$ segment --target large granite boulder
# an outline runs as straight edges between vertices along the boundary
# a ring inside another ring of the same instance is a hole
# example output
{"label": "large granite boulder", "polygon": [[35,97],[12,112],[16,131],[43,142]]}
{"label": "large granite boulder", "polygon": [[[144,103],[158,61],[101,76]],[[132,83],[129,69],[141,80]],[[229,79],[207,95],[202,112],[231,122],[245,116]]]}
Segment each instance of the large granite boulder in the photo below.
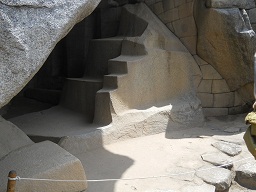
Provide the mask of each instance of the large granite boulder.
{"label": "large granite boulder", "polygon": [[[218,9],[206,7],[206,0],[197,0],[195,3],[194,14],[198,30],[198,38],[197,51],[198,55],[212,65],[221,75],[226,81],[232,92],[247,84],[253,82],[253,56],[255,52],[255,32],[252,30],[248,16],[245,10],[237,8],[226,8]],[[208,1],[208,6],[213,7],[215,1],[211,0],[211,5]],[[226,1],[217,1],[221,3]],[[229,3],[233,4],[230,0]]]}
{"label": "large granite boulder", "polygon": [[0,108],[4,105],[9,102],[11,98],[17,94],[26,84],[40,68],[59,40],[65,36],[72,28],[77,23],[90,14],[96,7],[101,0],[33,0],[0,0],[0,72]]}

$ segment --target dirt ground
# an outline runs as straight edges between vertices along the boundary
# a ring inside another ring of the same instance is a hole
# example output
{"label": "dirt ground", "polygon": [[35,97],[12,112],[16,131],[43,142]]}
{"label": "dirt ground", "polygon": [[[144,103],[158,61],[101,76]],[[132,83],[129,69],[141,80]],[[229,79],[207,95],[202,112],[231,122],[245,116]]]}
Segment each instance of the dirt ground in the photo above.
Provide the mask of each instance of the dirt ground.
{"label": "dirt ground", "polygon": [[[243,163],[254,160],[248,151],[245,145],[242,137],[247,127],[244,122],[245,114],[242,115],[216,118],[208,118],[203,127],[191,128],[188,126],[184,129],[177,131],[171,131],[155,135],[132,139],[108,145],[103,148],[93,150],[80,154],[75,154],[82,162],[86,171],[87,180],[116,179],[150,177],[154,176],[158,178],[97,182],[88,182],[88,192],[132,192],[136,191],[143,192],[177,192],[182,191],[185,186],[200,186],[205,183],[195,175],[194,171],[200,169],[201,167],[214,168],[212,164],[203,161],[201,155],[208,153],[213,158],[221,152],[210,144],[220,141],[226,141],[239,144],[242,148],[242,153],[236,156],[231,158],[235,167]],[[230,188],[229,192],[252,191],[233,183],[232,187]]]}

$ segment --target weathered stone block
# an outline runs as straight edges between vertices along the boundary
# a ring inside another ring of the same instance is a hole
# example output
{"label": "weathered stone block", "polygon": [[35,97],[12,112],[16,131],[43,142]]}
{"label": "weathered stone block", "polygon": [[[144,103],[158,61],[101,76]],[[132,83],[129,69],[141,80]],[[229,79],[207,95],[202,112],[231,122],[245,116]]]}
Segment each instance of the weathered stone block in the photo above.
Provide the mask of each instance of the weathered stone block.
{"label": "weathered stone block", "polygon": [[200,84],[199,83],[198,92],[201,93],[211,93],[212,91],[212,80],[202,80]]}
{"label": "weathered stone block", "polygon": [[179,13],[179,18],[184,18],[189,16],[193,16],[193,2],[189,2],[189,3],[182,4],[182,5],[178,7]]}
{"label": "weathered stone block", "polygon": [[163,5],[164,11],[167,11],[173,9],[175,7],[174,2],[173,0],[163,0]]}
{"label": "weathered stone block", "polygon": [[198,97],[201,101],[202,108],[203,107],[213,107],[213,94],[205,93],[198,93],[198,95],[197,93]]}
{"label": "weathered stone block", "polygon": [[228,115],[228,108],[203,108],[203,112],[206,117],[209,117],[222,116]]}
{"label": "weathered stone block", "polygon": [[229,92],[231,93],[214,94],[214,98],[213,101],[214,99],[213,103],[214,102],[213,106],[216,107],[233,107],[234,105],[234,92]]}
{"label": "weathered stone block", "polygon": [[157,2],[159,3],[155,3],[153,6],[153,12],[157,15],[158,15],[164,12],[163,6],[162,2]]}
{"label": "weathered stone block", "polygon": [[220,142],[213,143],[212,146],[213,146],[222,152],[230,156],[235,156],[241,153],[242,151],[242,150],[241,146],[236,144],[227,142],[219,141]]}
{"label": "weathered stone block", "polygon": [[251,24],[255,24],[256,22],[256,8],[252,8],[254,9],[251,9],[247,11],[248,13],[248,14],[250,21]]}
{"label": "weathered stone block", "polygon": [[230,90],[225,80],[223,79],[221,80],[213,80],[212,89],[212,93],[223,93],[230,92]]}
{"label": "weathered stone block", "polygon": [[147,4],[149,6],[153,4],[155,4],[156,0],[145,0],[145,4]]}
{"label": "weathered stone block", "polygon": [[194,18],[192,15],[191,17],[187,17],[173,22],[174,30],[175,28],[175,33],[178,37],[183,38],[181,37],[196,36],[197,34],[197,29],[195,23]]}
{"label": "weathered stone block", "polygon": [[197,55],[195,55],[193,56],[197,63],[197,64],[201,66],[202,65],[207,65],[208,63],[202,59]]}
{"label": "weathered stone block", "polygon": [[175,9],[172,9],[164,13],[165,15],[166,22],[169,23],[179,19],[178,10],[178,8],[173,8]]}
{"label": "weathered stone block", "polygon": [[171,32],[175,33],[172,23],[167,23],[169,24],[166,24],[168,28],[168,30],[169,28]]}
{"label": "weathered stone block", "polygon": [[186,47],[193,56],[194,54],[195,56],[196,52],[197,36],[193,36],[189,37],[185,37],[180,39],[182,42]]}
{"label": "weathered stone block", "polygon": [[[10,170],[16,170],[17,174],[21,177],[38,178],[50,179],[69,180],[86,180],[83,167],[79,159],[78,159],[60,147],[58,145],[48,141],[44,142],[30,145],[19,149],[8,154],[8,155],[1,159],[0,164],[1,170],[0,183],[4,185],[0,185],[0,191],[6,191],[6,176]],[[82,191],[86,189],[87,185],[86,181],[84,182],[33,182],[24,180],[24,181],[18,183],[17,187],[18,191],[23,192],[31,192],[35,191],[39,192],[74,191]]]}
{"label": "weathered stone block", "polygon": [[186,3],[186,0],[174,0],[175,4],[175,7],[177,7],[181,5]]}
{"label": "weathered stone block", "polygon": [[33,142],[29,139],[27,135],[19,129],[13,124],[11,122],[7,121],[0,116],[0,128],[1,132],[0,137],[0,159],[12,151],[25,146],[33,144]]}
{"label": "weathered stone block", "polygon": [[232,8],[234,7],[244,9],[251,9],[255,7],[255,3],[254,0],[207,0],[206,2],[206,6],[209,8]]}
{"label": "weathered stone block", "polygon": [[208,64],[209,65],[204,65],[200,66],[203,76],[203,79],[222,79],[222,78],[218,72],[210,65]]}
{"label": "weathered stone block", "polygon": [[203,179],[206,183],[213,185],[216,187],[216,191],[222,191],[226,190],[230,187],[233,176],[232,172],[226,169],[222,168],[217,168],[203,171],[198,170],[196,174],[199,178]]}
{"label": "weathered stone block", "polygon": [[238,106],[244,104],[239,93],[237,92],[235,92],[235,95],[234,106]]}
{"label": "weathered stone block", "polygon": [[256,189],[256,163],[254,162],[247,162],[249,163],[244,163],[239,166],[235,171],[236,171],[236,181],[241,185],[247,188],[254,189]]}
{"label": "weathered stone block", "polygon": [[[197,54],[203,59],[211,64],[227,82],[231,91],[233,91],[253,81],[253,56],[256,50],[255,43],[256,42],[255,33],[251,28],[248,16],[246,12],[237,8],[223,9],[211,9],[205,8],[204,1],[200,1],[196,1],[194,14],[197,25],[198,33]],[[229,3],[233,1],[225,1]]]}

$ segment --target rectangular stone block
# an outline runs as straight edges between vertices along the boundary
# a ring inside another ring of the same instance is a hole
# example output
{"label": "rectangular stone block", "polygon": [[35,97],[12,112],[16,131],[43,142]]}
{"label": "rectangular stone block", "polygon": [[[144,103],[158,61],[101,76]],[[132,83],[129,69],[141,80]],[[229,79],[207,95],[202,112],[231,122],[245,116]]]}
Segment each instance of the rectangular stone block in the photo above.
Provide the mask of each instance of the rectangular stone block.
{"label": "rectangular stone block", "polygon": [[22,192],[49,192],[72,191],[84,191],[87,187],[86,177],[84,171],[83,167],[79,159],[72,155],[56,144],[48,141],[44,142],[38,143],[27,146],[11,152],[0,161],[1,172],[0,179],[0,191],[5,191],[7,187],[3,184],[5,184],[7,180],[6,176],[10,170],[15,170],[20,177],[33,178],[51,179],[64,180],[85,180],[85,182],[60,182],[24,181],[18,182],[17,191]]}
{"label": "rectangular stone block", "polygon": [[174,30],[175,28],[175,33],[179,38],[192,36],[196,36],[197,34],[197,30],[196,25],[194,19],[194,17],[192,16],[188,17],[187,17],[173,22]]}
{"label": "rectangular stone block", "polygon": [[175,7],[177,7],[181,5],[186,3],[186,0],[174,0],[175,4]]}
{"label": "rectangular stone block", "polygon": [[203,112],[206,117],[222,116],[228,115],[228,108],[203,108]]}
{"label": "rectangular stone block", "polygon": [[218,72],[210,65],[208,64],[209,65],[204,65],[200,66],[203,76],[203,79],[222,79],[222,78]]}
{"label": "rectangular stone block", "polygon": [[145,4],[149,6],[155,3],[157,1],[153,0],[145,0]]}
{"label": "rectangular stone block", "polygon": [[207,93],[199,93],[197,94],[198,98],[202,101],[201,102],[202,107],[213,107],[213,94]]}
{"label": "rectangular stone block", "polygon": [[202,80],[199,85],[198,90],[199,93],[211,93],[212,89],[212,80]]}
{"label": "rectangular stone block", "polygon": [[157,15],[158,15],[164,12],[163,6],[162,2],[157,2],[159,3],[155,3],[153,6],[153,12]]}
{"label": "rectangular stone block", "polygon": [[168,11],[174,8],[175,4],[174,6],[174,1],[172,0],[163,0],[163,5],[164,11]]}
{"label": "rectangular stone block", "polygon": [[231,93],[214,94],[214,102],[213,107],[233,107],[234,105],[234,92],[229,92]]}
{"label": "rectangular stone block", "polygon": [[165,18],[168,24],[169,23],[179,19],[178,10],[178,8],[173,8],[175,9],[172,9],[164,13],[165,14]]}
{"label": "rectangular stone block", "polygon": [[207,65],[208,63],[202,59],[197,55],[195,55],[193,56],[198,65]]}
{"label": "rectangular stone block", "polygon": [[251,24],[255,24],[256,22],[256,8],[252,8],[254,9],[251,9],[247,11],[248,13],[248,14],[250,21]]}
{"label": "rectangular stone block", "polygon": [[230,90],[226,82],[226,80],[222,79],[220,80],[213,80],[212,89],[212,93],[225,93],[230,92]]}
{"label": "rectangular stone block", "polygon": [[196,52],[197,36],[193,36],[189,37],[185,37],[180,39],[182,42],[186,47],[193,56],[194,54],[195,56]]}
{"label": "rectangular stone block", "polygon": [[174,33],[175,32],[173,27],[172,23],[167,23],[169,24],[166,24],[169,30]]}
{"label": "rectangular stone block", "polygon": [[241,98],[240,94],[237,92],[235,92],[235,95],[234,106],[239,106],[244,104],[244,103]]}
{"label": "rectangular stone block", "polygon": [[182,5],[178,7],[179,11],[179,18],[184,18],[186,17],[193,16],[193,2],[189,2],[189,3],[182,4]]}

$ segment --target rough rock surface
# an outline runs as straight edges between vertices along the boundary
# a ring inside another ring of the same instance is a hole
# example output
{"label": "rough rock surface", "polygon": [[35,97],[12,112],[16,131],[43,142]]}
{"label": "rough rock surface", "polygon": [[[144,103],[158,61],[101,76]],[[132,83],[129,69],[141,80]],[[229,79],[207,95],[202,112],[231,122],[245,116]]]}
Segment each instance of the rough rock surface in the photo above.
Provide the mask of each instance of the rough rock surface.
{"label": "rough rock surface", "polygon": [[192,186],[186,186],[181,189],[181,192],[215,192],[215,186],[207,184],[201,184],[203,185],[195,186],[190,185]]}
{"label": "rough rock surface", "polygon": [[[197,52],[200,57],[212,65],[226,81],[231,91],[235,90],[249,83],[253,82],[253,56],[255,52],[255,32],[252,30],[248,16],[246,12],[237,8],[221,9],[210,9],[205,7],[206,0],[197,0],[195,3],[194,15],[198,30],[198,37]],[[232,74],[230,71],[232,68]]]}
{"label": "rough rock surface", "polygon": [[241,153],[242,149],[240,146],[232,143],[224,142],[215,142],[217,143],[213,143],[212,146],[216,147],[218,149],[224,153],[225,153],[230,156],[235,156]]}
{"label": "rough rock surface", "polygon": [[215,167],[217,168],[211,169],[200,171],[200,168],[199,170],[196,174],[198,177],[202,179],[207,183],[215,186],[217,191],[223,191],[229,188],[231,184],[231,182],[233,178],[232,172],[226,169]]}
{"label": "rough rock surface", "polygon": [[0,159],[4,156],[8,154],[8,153],[21,147],[23,147],[27,145],[33,144],[33,142],[28,138],[26,134],[19,129],[13,124],[12,123],[7,121],[0,116],[0,132],[1,130],[0,139]]}
{"label": "rough rock surface", "polygon": [[255,3],[254,0],[207,0],[206,2],[206,6],[212,8],[230,8],[235,7],[243,9],[251,9],[255,7]]}
{"label": "rough rock surface", "polygon": [[[11,152],[0,161],[1,172],[0,179],[0,191],[6,191],[6,178],[10,170],[16,170],[17,174],[22,178],[36,178],[68,180],[86,180],[83,167],[80,161],[75,157],[57,145],[49,141],[45,141],[40,143],[29,145]],[[81,191],[85,190],[87,186],[87,182],[34,182],[23,180],[17,183],[17,191],[24,192],[30,192],[34,191],[41,192],[48,191],[46,192],[67,191]]]}
{"label": "rough rock surface", "polygon": [[228,165],[224,167],[232,168],[233,166],[233,165],[232,161],[230,157],[220,152],[221,153],[210,153],[204,154],[201,156],[203,160],[212,164],[216,166],[226,165]]}
{"label": "rough rock surface", "polygon": [[256,189],[256,163],[254,162],[248,162],[250,163],[245,163],[239,166],[236,170],[236,181],[241,185],[247,188],[254,189]]}
{"label": "rough rock surface", "polygon": [[0,108],[11,100],[10,99],[18,93],[41,67],[56,44],[62,38],[71,30],[73,26],[91,13],[96,7],[101,0],[67,0],[63,1],[57,0],[38,0],[34,1],[28,0],[0,0],[0,39],[1,43],[0,50]]}

